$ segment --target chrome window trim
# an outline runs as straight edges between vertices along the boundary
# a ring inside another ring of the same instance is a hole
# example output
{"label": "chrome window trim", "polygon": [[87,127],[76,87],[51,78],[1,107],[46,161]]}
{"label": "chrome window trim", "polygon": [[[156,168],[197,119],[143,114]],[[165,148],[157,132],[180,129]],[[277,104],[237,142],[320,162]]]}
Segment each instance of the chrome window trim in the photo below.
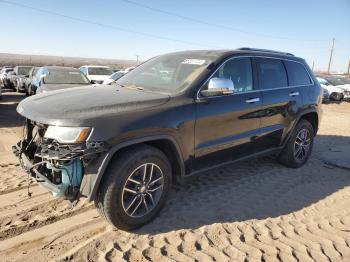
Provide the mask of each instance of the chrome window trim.
{"label": "chrome window trim", "polygon": [[[307,85],[300,85],[281,87],[265,89],[259,89],[250,91],[235,93],[230,94],[207,97],[205,98],[207,99],[211,98],[224,97],[249,93],[253,93],[263,91],[267,91],[284,89],[291,88],[310,86],[316,85],[315,84],[309,72],[303,63],[290,59],[273,57],[261,55],[248,55],[246,56],[242,55],[240,56],[230,57],[224,60],[220,65],[206,80],[202,85],[197,92],[196,96],[196,100],[199,100],[204,97],[199,96],[201,90],[221,67],[221,66],[229,61],[234,59],[245,58],[262,58],[275,59],[283,61],[289,61],[301,64],[304,68],[304,69],[307,73],[311,81],[311,83]],[[286,68],[285,67],[287,77],[288,77],[288,73]]]}

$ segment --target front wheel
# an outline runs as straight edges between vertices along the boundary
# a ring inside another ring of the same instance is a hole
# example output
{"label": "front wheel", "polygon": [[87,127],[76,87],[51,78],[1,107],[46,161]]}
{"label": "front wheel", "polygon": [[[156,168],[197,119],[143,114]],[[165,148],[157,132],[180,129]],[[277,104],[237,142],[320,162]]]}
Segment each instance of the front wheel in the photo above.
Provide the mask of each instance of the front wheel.
{"label": "front wheel", "polygon": [[312,126],[308,120],[301,119],[295,128],[288,142],[285,147],[280,154],[278,158],[279,162],[289,167],[296,168],[300,167],[305,164],[309,157],[312,151],[314,139],[315,132]]}
{"label": "front wheel", "polygon": [[96,199],[95,203],[99,210],[101,215],[105,217],[107,221],[118,228],[128,230],[136,228],[141,226],[153,219],[160,211],[164,204],[170,187],[172,174],[170,164],[166,156],[159,149],[146,145],[141,145],[125,150],[115,161],[111,162],[106,172]]}

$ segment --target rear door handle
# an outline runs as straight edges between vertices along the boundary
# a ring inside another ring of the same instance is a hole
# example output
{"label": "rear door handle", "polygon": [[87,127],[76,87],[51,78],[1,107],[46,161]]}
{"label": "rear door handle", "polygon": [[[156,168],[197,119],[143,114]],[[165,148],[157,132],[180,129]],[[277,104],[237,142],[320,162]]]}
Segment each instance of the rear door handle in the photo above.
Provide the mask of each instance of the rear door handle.
{"label": "rear door handle", "polygon": [[253,103],[261,101],[260,100],[260,98],[252,98],[245,101],[247,103]]}
{"label": "rear door handle", "polygon": [[289,96],[294,97],[299,95],[299,92],[291,92],[289,95]]}

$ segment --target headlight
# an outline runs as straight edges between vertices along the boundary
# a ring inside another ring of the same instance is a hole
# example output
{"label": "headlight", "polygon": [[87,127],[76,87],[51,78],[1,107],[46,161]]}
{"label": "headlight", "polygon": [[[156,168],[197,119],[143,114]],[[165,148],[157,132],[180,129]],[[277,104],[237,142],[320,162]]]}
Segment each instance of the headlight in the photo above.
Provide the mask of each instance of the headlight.
{"label": "headlight", "polygon": [[46,138],[50,138],[55,140],[59,142],[60,143],[80,143],[85,141],[88,137],[91,131],[91,129],[87,127],[67,127],[53,126],[49,126],[44,136]]}

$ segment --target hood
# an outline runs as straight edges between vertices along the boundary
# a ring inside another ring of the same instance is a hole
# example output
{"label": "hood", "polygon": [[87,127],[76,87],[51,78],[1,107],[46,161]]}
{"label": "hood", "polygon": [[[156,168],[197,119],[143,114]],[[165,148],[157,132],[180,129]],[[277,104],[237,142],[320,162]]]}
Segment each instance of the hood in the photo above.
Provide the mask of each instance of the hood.
{"label": "hood", "polygon": [[80,87],[49,92],[36,95],[24,99],[17,107],[17,112],[26,118],[45,124],[65,126],[89,126],[93,127],[97,120],[115,115],[136,111],[158,106],[167,102],[170,97],[164,94],[139,90],[135,90],[113,86],[98,85],[100,86],[94,86]]}
{"label": "hood", "polygon": [[91,84],[48,84],[44,83],[46,84],[41,85],[40,90],[45,91],[52,91],[61,89],[77,87],[82,86],[86,86]]}
{"label": "hood", "polygon": [[343,89],[342,89],[338,86],[325,85],[321,84],[322,88],[328,91],[330,94],[334,92],[337,93],[343,93]]}
{"label": "hood", "polygon": [[346,91],[350,91],[350,84],[346,84],[342,85],[339,85],[335,87],[341,88],[341,89]]}

